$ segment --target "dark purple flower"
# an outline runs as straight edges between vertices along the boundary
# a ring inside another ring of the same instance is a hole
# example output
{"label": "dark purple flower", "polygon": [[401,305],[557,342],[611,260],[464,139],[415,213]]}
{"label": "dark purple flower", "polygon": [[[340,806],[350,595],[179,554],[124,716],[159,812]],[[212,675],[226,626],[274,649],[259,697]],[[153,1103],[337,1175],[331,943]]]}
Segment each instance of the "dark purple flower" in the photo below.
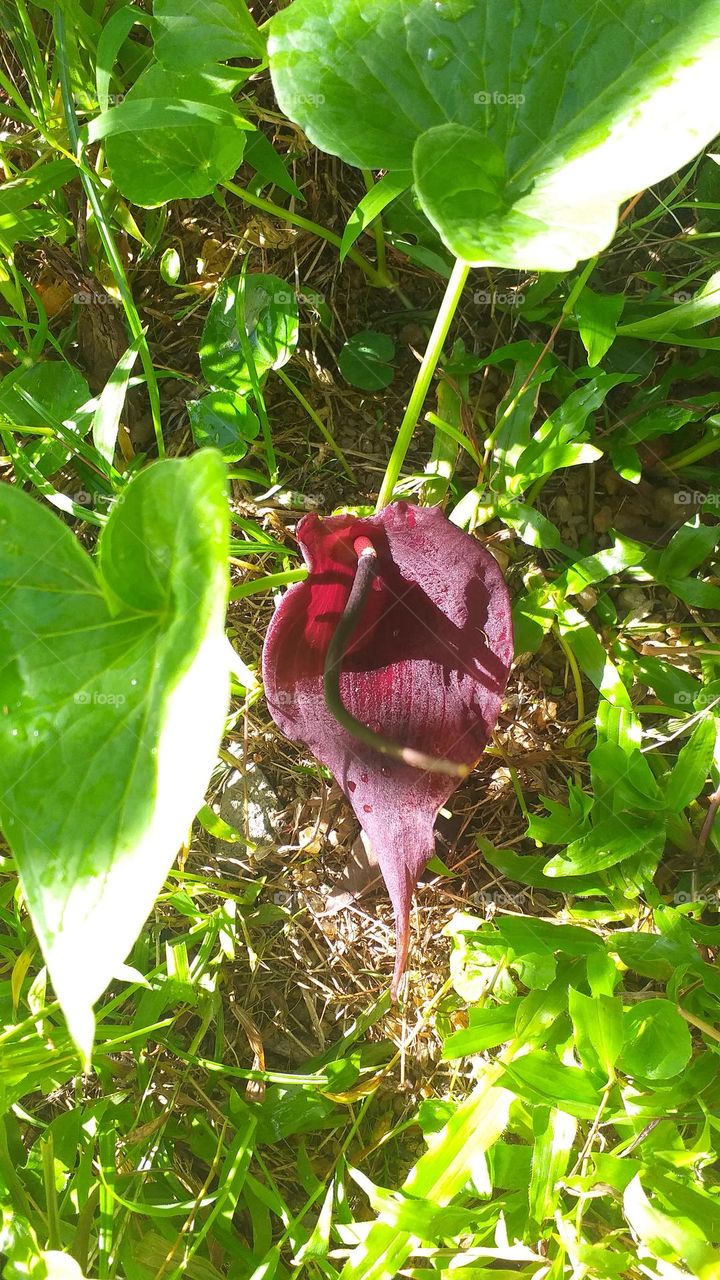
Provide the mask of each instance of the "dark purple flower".
{"label": "dark purple flower", "polygon": [[[433,851],[436,812],[482,754],[497,719],[513,653],[510,606],[506,586],[496,561],[479,543],[450,523],[439,508],[421,508],[399,501],[371,518],[306,516],[298,525],[298,538],[310,572],[307,580],[289,587],[274,615],[264,644],[263,669],[266,696],[273,718],[286,737],[303,743],[329,768],[346,795],[375,852],[395,910],[397,950],[392,992],[395,999],[408,952],[410,904],[417,881]],[[435,760],[434,768],[418,767],[363,740],[341,722],[327,704],[324,677],[329,648],[348,605],[351,592],[361,600],[356,619],[342,622],[346,634],[338,663],[342,720],[358,722],[385,740]],[[368,554],[372,563],[366,593],[357,593],[363,571]]]}

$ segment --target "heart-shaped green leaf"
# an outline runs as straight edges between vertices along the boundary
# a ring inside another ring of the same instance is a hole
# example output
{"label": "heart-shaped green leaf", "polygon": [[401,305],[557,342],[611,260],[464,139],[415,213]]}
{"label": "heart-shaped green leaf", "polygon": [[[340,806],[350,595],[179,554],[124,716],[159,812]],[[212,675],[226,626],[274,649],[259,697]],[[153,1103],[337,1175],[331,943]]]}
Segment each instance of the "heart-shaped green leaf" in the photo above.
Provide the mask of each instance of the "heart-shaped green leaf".
{"label": "heart-shaped green leaf", "polygon": [[364,329],[347,340],[341,349],[338,358],[339,371],[351,385],[369,391],[378,391],[390,386],[394,373],[391,363],[395,354],[395,344],[387,334]]}
{"label": "heart-shaped green leaf", "polygon": [[281,109],[304,128],[315,145],[359,167],[411,174],[420,204],[454,255],[474,265],[564,271],[604,249],[614,234],[619,203],[687,163],[720,129],[720,0],[574,0],[522,0],[510,6],[503,0],[313,0],[297,0],[272,18],[268,47],[273,84]]}
{"label": "heart-shaped green leaf", "polygon": [[92,1006],[124,961],[202,800],[222,732],[229,688],[224,633],[226,591],[227,517],[224,463],[216,451],[204,450],[190,459],[155,462],[132,481],[116,504],[102,533],[95,563],[59,518],[14,486],[0,485],[0,823],[14,854],[33,922],[60,1002],[77,1045],[87,1060],[93,1036]]}
{"label": "heart-shaped green leaf", "polygon": [[231,178],[241,163],[245,140],[244,129],[251,128],[236,110],[228,90],[233,87],[232,78],[208,71],[171,72],[156,63],[141,74],[120,104],[103,113],[89,128],[89,140],[106,139],[106,159],[115,184],[126,198],[139,205],[149,207],[175,199],[197,198],[209,194],[217,183]]}
{"label": "heart-shaped green leaf", "polygon": [[211,393],[196,401],[189,401],[187,407],[192,433],[196,444],[201,447],[213,446],[219,449],[227,461],[237,461],[246,454],[249,442],[257,436],[261,425],[244,397],[223,390]]}
{"label": "heart-shaped green leaf", "polygon": [[[211,305],[203,331],[200,348],[201,365],[207,381],[214,386],[245,393],[254,389],[243,348],[251,353],[258,380],[270,369],[282,367],[292,356],[298,340],[298,299],[289,285],[277,276],[257,273],[229,278],[220,284]],[[243,345],[240,326],[243,322],[247,341]]]}

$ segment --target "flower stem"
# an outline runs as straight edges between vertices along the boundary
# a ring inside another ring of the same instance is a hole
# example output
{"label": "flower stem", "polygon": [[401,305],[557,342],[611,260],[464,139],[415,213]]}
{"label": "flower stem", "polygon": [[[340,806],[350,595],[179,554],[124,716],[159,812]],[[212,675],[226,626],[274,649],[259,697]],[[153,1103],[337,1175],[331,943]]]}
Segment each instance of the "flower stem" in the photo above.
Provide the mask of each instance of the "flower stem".
{"label": "flower stem", "polygon": [[376,507],[378,513],[390,502],[396,485],[433,376],[442,353],[443,346],[460,299],[470,268],[464,261],[457,259],[453,268],[403,419],[386,470]]}
{"label": "flower stem", "polygon": [[343,704],[340,689],[340,676],[342,663],[369,594],[376,571],[377,552],[365,538],[356,540],[363,546],[356,546],[358,560],[354,582],[345,608],[328,648],[324,667],[323,680],[326,705],[336,720],[355,737],[380,753],[422,770],[457,777],[466,777],[471,771],[469,766],[429,755],[386,738],[371,729],[353,716]]}

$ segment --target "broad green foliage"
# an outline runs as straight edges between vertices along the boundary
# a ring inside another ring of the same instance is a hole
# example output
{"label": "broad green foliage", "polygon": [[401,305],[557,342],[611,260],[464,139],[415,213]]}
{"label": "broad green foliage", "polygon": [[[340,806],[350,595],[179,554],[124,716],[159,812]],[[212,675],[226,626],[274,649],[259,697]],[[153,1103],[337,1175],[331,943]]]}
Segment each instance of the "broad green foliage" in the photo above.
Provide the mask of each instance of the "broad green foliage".
{"label": "broad green foliage", "polygon": [[565,0],[366,0],[296,0],[272,19],[268,47],[273,84],[282,110],[303,127],[315,145],[359,167],[389,170],[412,181],[423,210],[456,256],[473,264],[561,271],[601,251],[613,237],[620,202],[689,161],[720,130],[720,107],[715,89],[720,69],[720,0],[614,0],[603,4],[582,0],[569,10]]}
{"label": "broad green foliage", "polygon": [[229,75],[206,71],[175,72],[152,64],[137,80],[121,102],[94,121],[89,134],[91,139],[105,138],[107,162],[114,182],[124,195],[138,205],[153,206],[175,199],[186,199],[208,195],[219,182],[232,177],[241,163],[248,124],[236,111],[231,95],[235,82]]}
{"label": "broad green foliage", "polygon": [[172,70],[192,70],[205,63],[221,62],[238,57],[263,57],[264,41],[249,14],[245,0],[204,0],[201,9],[190,8],[185,0],[155,0],[153,8],[154,49],[157,60]]}
{"label": "broad green foliage", "polygon": [[[630,1230],[651,1267],[657,1257],[704,1277],[720,1238],[720,1211],[702,1172],[710,1139],[705,1113],[717,1110],[718,1093],[712,1052],[701,1053],[690,1063],[692,1044],[688,1020],[678,1009],[675,992],[687,989],[679,1003],[692,1019],[716,1016],[718,985],[712,966],[704,962],[698,944],[709,932],[670,908],[657,912],[658,937],[616,932],[606,941],[592,928],[499,914],[493,922],[458,914],[446,929],[452,939],[451,971],[455,989],[469,1003],[468,1028],[445,1037],[444,1057],[454,1061],[498,1045],[503,1050],[493,1063],[476,1059],[480,1079],[473,1095],[459,1104],[446,1104],[451,1115],[444,1127],[425,1123],[428,1148],[394,1194],[355,1174],[378,1217],[340,1272],[340,1280],[394,1280],[411,1256],[453,1234],[458,1270],[493,1275],[473,1268],[489,1257],[505,1262],[510,1274],[535,1275],[540,1239],[557,1275],[570,1274],[573,1259],[582,1258],[598,1278],[623,1275],[633,1260],[627,1249]],[[677,972],[672,998],[649,997],[637,984],[648,971],[648,952],[664,941]],[[624,940],[640,943],[634,956],[623,947]],[[583,1136],[601,1131],[601,1142]]]}
{"label": "broad green foliage", "polygon": [[116,503],[102,532],[95,564],[65,524],[13,486],[0,487],[0,706],[0,744],[3,762],[0,822],[14,854],[33,921],[59,999],[76,1042],[88,1057],[93,1035],[92,1005],[122,965],[203,797],[221,732],[228,693],[223,631],[226,579],[227,508],[221,460],[207,451],[191,460],[160,462],[142,472]]}
{"label": "broad green foliage", "polygon": [[[0,208],[0,483],[0,594],[0,1271],[3,1280],[399,1280],[720,1280],[718,887],[720,744],[718,448],[720,171],[717,155],[680,168],[718,129],[720,0],[221,0],[50,6],[0,1],[13,49],[0,71],[4,117]],[[497,744],[452,805],[453,851],[429,863],[414,919],[406,1000],[389,1007],[384,916],[367,932],[364,899],[346,915],[322,921],[316,869],[338,874],[354,833],[307,758],[270,736],[256,663],[271,594],[303,578],[291,534],[302,512],[366,511],[379,486],[445,512],[489,545],[508,572],[519,658]],[[245,753],[258,762],[240,786],[248,819],[260,773],[278,845],[258,847],[215,812],[225,771]],[[118,302],[91,335],[76,272],[107,287]],[[626,210],[610,253],[572,269],[611,240],[620,201],[673,171]],[[405,404],[402,458],[381,479],[384,452]],[[362,175],[313,152],[292,122]],[[223,643],[227,550],[236,579]],[[467,271],[466,263],[522,267],[519,276]],[[79,1079],[77,1044],[87,1057],[94,1030],[91,1073]],[[151,455],[193,451],[190,460],[150,463]],[[173,859],[198,813],[189,855]],[[236,487],[228,542],[227,471]]]}

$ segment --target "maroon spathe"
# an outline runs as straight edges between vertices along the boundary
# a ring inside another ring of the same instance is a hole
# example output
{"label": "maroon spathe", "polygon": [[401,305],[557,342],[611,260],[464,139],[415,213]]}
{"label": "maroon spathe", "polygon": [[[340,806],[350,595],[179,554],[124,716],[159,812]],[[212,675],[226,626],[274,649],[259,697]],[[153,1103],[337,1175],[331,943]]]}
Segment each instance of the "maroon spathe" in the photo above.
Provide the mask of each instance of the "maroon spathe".
{"label": "maroon spathe", "polygon": [[307,580],[289,587],[270,622],[263,653],[263,676],[269,708],[278,727],[289,738],[303,743],[329,768],[346,795],[375,852],[396,913],[397,951],[392,990],[395,997],[407,958],[410,904],[417,881],[433,852],[435,815],[458,785],[459,779],[424,771],[385,756],[351,735],[328,710],[323,691],[323,672],[328,646],[348,599],[357,567],[356,538],[368,537],[377,552],[376,577],[341,667],[340,688],[343,704],[352,715],[384,737],[434,756],[472,766],[482,753],[497,719],[513,655],[511,616],[507,589],[496,561],[478,542],[449,522],[438,507],[421,508],[399,501],[372,518],[305,516],[296,531],[309,572]]}

